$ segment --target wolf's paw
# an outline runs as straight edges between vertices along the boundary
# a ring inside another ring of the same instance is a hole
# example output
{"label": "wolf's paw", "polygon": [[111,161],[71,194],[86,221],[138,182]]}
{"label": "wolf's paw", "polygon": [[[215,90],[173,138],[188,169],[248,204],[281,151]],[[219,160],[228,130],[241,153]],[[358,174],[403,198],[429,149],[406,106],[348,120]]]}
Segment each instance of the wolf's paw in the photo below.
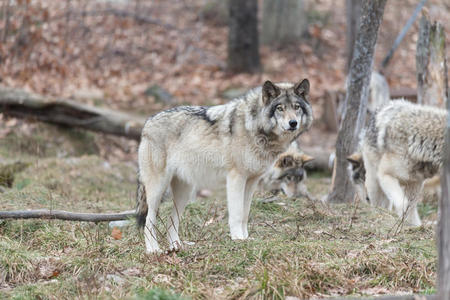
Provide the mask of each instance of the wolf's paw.
{"label": "wolf's paw", "polygon": [[169,248],[166,252],[166,254],[170,254],[171,253],[180,251],[182,248],[182,242],[178,240],[176,241],[174,241],[170,243]]}
{"label": "wolf's paw", "polygon": [[158,254],[162,254],[163,252],[159,247],[157,248],[146,249],[146,254],[149,255]]}
{"label": "wolf's paw", "polygon": [[233,234],[232,232],[231,237],[231,239],[234,240],[244,240],[248,238],[243,234]]}

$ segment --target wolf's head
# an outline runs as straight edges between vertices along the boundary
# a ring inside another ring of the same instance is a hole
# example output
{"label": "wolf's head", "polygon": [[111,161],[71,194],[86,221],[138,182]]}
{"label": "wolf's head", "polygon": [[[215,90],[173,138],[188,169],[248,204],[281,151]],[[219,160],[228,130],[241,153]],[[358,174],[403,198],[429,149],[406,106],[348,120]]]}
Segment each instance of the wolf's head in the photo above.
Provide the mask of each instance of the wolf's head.
{"label": "wolf's head", "polygon": [[275,84],[270,81],[266,81],[262,87],[262,100],[264,107],[264,111],[265,117],[269,119],[266,125],[266,131],[270,131],[278,135],[288,135],[295,138],[310,127],[312,122],[312,113],[311,106],[307,100],[309,93],[310,85],[308,79],[304,79],[296,84],[283,83]]}
{"label": "wolf's head", "polygon": [[362,200],[368,200],[367,196],[367,192],[365,186],[365,178],[366,172],[363,159],[361,153],[356,152],[351,155],[347,157],[347,161],[349,162],[348,171],[349,176],[355,187],[359,198]]}
{"label": "wolf's head", "polygon": [[366,173],[361,153],[356,152],[346,158],[349,163],[349,169],[348,167],[350,177],[353,183],[356,184],[364,184],[365,180],[365,173]]}
{"label": "wolf's head", "polygon": [[315,158],[302,153],[286,153],[282,154],[275,164],[274,169],[274,174],[277,174],[275,178],[278,183],[281,190],[289,197],[299,196],[302,192],[304,188],[303,184],[306,177],[306,172],[304,168],[306,164]]}

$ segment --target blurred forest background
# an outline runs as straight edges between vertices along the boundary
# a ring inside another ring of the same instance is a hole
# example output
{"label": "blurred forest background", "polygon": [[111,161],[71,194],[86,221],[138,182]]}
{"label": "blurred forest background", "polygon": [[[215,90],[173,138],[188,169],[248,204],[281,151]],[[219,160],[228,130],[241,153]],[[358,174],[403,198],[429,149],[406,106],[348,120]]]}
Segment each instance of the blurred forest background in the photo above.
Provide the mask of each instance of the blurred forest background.
{"label": "blurred forest background", "polygon": [[[161,1],[127,0],[72,0],[60,1],[38,0],[3,0],[0,9],[0,85],[21,88],[40,94],[71,99],[84,103],[137,113],[147,116],[165,108],[181,104],[210,105],[222,103],[269,79],[276,81],[296,81],[305,77],[309,78],[312,87],[311,96],[316,120],[320,119],[322,103],[327,92],[344,89],[348,56],[346,45],[347,35],[346,1],[290,1],[300,3],[301,22],[291,26],[297,39],[285,41],[274,40],[269,37],[277,20],[270,21],[269,11],[284,13],[270,1],[258,2],[259,51],[262,66],[254,73],[237,73],[227,67],[228,31],[228,1],[212,0],[167,0]],[[419,22],[415,22],[400,45],[389,65],[383,70],[394,96],[397,91],[416,90],[415,53]],[[379,35],[374,66],[376,70],[416,6],[417,0],[388,1]],[[445,0],[429,0],[426,6],[431,19],[441,22],[449,33],[450,5]],[[326,134],[317,120],[312,132],[303,138],[305,145],[312,144],[311,135],[315,136],[314,142],[326,147],[334,146],[334,133],[321,140],[319,133]],[[0,136],[5,137],[9,127],[18,125],[15,120],[1,125]]]}
{"label": "blurred forest background", "polygon": [[[348,56],[346,45],[346,1],[292,1],[301,3],[301,21],[294,33],[299,38],[287,41],[270,40],[270,35],[276,22],[263,22],[270,19],[266,12],[277,9],[259,0],[258,19],[259,23],[261,68],[252,74],[232,72],[227,65],[228,27],[228,2],[218,0],[165,1],[121,0],[73,0],[61,1],[39,0],[3,0],[0,9],[0,85],[21,88],[43,95],[73,99],[79,102],[137,113],[147,116],[165,108],[181,104],[210,105],[222,103],[269,79],[276,81],[296,81],[305,77],[309,78],[312,88],[311,95],[316,121],[313,131],[302,139],[305,145],[317,144],[328,149],[334,146],[334,134],[326,134],[320,126],[321,107],[327,92],[344,89]],[[395,90],[416,89],[415,55],[418,27],[415,21],[384,73],[395,96]],[[388,1],[379,35],[374,68],[377,68],[415,8],[417,1]],[[426,6],[431,19],[440,21],[449,32],[450,5],[444,0],[429,0]],[[5,137],[9,127],[17,127],[16,120],[1,125],[0,136]],[[134,153],[135,143],[131,142],[128,154]],[[313,144],[311,135],[315,136]]]}

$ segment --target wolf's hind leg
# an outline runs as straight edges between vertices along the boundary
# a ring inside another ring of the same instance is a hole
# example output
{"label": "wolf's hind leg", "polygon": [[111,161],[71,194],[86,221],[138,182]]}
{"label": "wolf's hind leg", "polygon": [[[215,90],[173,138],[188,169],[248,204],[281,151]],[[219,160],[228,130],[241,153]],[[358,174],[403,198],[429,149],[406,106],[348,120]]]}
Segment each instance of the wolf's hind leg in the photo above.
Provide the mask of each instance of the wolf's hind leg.
{"label": "wolf's hind leg", "polygon": [[168,174],[152,174],[152,177],[148,178],[150,176],[145,176],[144,183],[146,191],[148,208],[148,213],[146,218],[146,222],[144,230],[144,235],[146,247],[146,253],[152,253],[161,252],[157,241],[157,237],[155,227],[157,216],[158,209],[162,198],[164,193],[168,187],[168,183],[170,179]]}
{"label": "wolf's hind leg", "polygon": [[245,189],[247,180],[246,176],[242,175],[235,171],[231,170],[227,176],[227,198],[229,226],[232,239],[246,239],[246,235],[243,231],[243,226],[245,211]]}
{"label": "wolf's hind leg", "polygon": [[168,239],[170,250],[179,250],[181,247],[181,241],[179,237],[179,225],[180,219],[184,211],[186,206],[189,202],[195,195],[195,190],[193,186],[181,180],[174,176],[172,180],[171,184],[173,195],[173,202],[174,206],[170,217],[167,224]]}
{"label": "wolf's hind leg", "polygon": [[244,211],[242,227],[244,238],[248,238],[248,222],[250,209],[253,195],[259,181],[260,177],[256,177],[248,180],[247,181],[245,188],[244,203]]}

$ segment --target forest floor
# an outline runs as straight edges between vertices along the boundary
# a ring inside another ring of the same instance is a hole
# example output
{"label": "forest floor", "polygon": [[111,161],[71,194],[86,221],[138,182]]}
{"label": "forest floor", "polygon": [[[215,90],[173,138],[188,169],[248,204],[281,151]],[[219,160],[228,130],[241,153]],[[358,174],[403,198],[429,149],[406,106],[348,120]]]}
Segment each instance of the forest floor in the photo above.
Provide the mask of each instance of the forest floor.
{"label": "forest floor", "polygon": [[[302,199],[289,199],[282,196],[274,203],[262,203],[262,195],[255,195],[251,209],[249,229],[251,239],[239,242],[230,240],[227,218],[226,201],[222,190],[206,198],[199,198],[188,206],[181,225],[181,238],[195,243],[179,252],[166,255],[146,255],[142,233],[138,231],[133,221],[129,227],[110,228],[107,223],[89,223],[52,220],[0,220],[0,298],[29,299],[115,298],[174,299],[185,297],[195,299],[283,299],[287,296],[310,298],[342,295],[363,296],[385,294],[434,293],[437,257],[435,239],[436,201],[430,201],[420,206],[420,212],[426,225],[416,228],[405,227],[393,213],[364,204],[327,205]],[[136,168],[134,163],[121,161],[113,162],[101,158],[95,146],[96,134],[40,124],[28,132],[0,143],[3,178],[10,178],[11,187],[2,187],[0,210],[31,209],[44,208],[83,212],[115,212],[133,209],[136,184]],[[308,191],[319,198],[327,192],[331,178],[319,173],[312,173],[307,180]],[[160,211],[161,219],[166,220],[171,204],[164,202]],[[166,248],[164,228],[160,220],[158,234],[162,246]]]}
{"label": "forest floor", "polygon": [[[142,234],[132,225],[114,231],[105,223],[97,224],[48,220],[0,220],[0,298],[8,297],[20,299],[115,298],[176,299],[180,297],[229,299],[297,296],[301,298],[318,298],[339,295],[368,295],[434,292],[437,256],[434,237],[437,203],[429,197],[419,207],[425,225],[415,229],[404,226],[390,212],[360,204],[330,206],[301,199],[289,199],[282,197],[275,203],[263,204],[259,195],[255,196],[250,215],[250,241],[232,242],[228,232],[226,206],[222,191],[188,205],[182,225],[182,238],[196,243],[177,253],[159,256],[145,256]],[[48,96],[69,98],[85,103],[147,115],[176,104],[210,105],[224,103],[229,96],[258,85],[268,78],[274,81],[296,81],[307,76],[312,84],[311,97],[315,118],[314,128],[301,137],[301,144],[312,149],[333,150],[336,134],[325,131],[320,119],[326,92],[343,90],[345,79],[345,1],[306,1],[309,21],[308,36],[298,45],[261,46],[263,70],[260,74],[229,74],[226,69],[227,26],[222,17],[210,13],[204,1],[60,1],[40,0],[36,1],[18,1],[9,9],[10,19],[5,31],[5,6],[1,7],[0,38],[0,84],[25,89]],[[135,204],[137,143],[125,139],[9,118],[0,113],[0,210],[44,208],[88,212],[111,212],[133,209]],[[416,21],[384,73],[392,89],[416,87],[415,55],[418,27]],[[374,68],[378,66],[414,9],[417,1],[388,2],[379,35]],[[428,15],[442,23],[449,33],[450,8],[446,1],[428,0]],[[311,193],[320,198],[328,192],[330,175],[317,173],[309,176],[307,185]],[[175,103],[166,103],[153,95],[150,89],[155,86],[162,88],[176,98]],[[168,213],[169,204],[164,203],[161,214],[163,219]]]}

